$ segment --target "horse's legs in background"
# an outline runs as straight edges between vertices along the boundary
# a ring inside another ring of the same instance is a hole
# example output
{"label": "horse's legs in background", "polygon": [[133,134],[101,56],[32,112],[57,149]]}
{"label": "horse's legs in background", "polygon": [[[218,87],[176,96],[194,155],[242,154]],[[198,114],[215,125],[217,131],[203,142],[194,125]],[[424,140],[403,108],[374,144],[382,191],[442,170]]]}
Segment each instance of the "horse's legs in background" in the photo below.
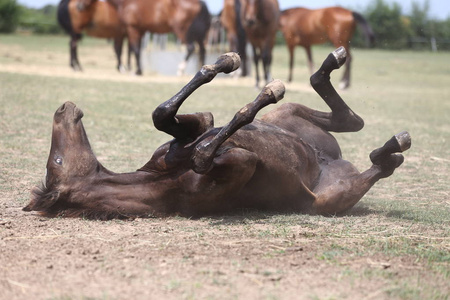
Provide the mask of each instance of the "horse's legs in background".
{"label": "horse's legs in background", "polygon": [[69,43],[70,49],[70,64],[74,71],[82,71],[81,65],[80,64],[78,60],[77,49],[77,44],[78,42],[81,38],[81,34],[73,33],[71,35],[71,39]]}
{"label": "horse's legs in background", "polygon": [[258,50],[255,46],[252,45],[253,53],[253,58],[255,67],[256,81],[256,88],[259,88],[259,80],[260,82],[259,70],[258,66],[260,58],[260,54]]}
{"label": "horse's legs in background", "polygon": [[288,43],[287,48],[288,46],[289,56],[289,69],[288,82],[292,82],[293,76],[293,72],[295,48],[295,44],[292,44]]}
{"label": "horse's legs in background", "polygon": [[339,83],[339,88],[343,90],[349,87],[350,85],[350,78],[352,57],[349,50],[349,47],[345,47],[347,51],[347,56],[344,73],[341,80],[340,85]]}
{"label": "horse's legs in background", "polygon": [[141,63],[140,56],[141,46],[141,42],[142,34],[136,29],[131,26],[128,26],[127,29],[129,46],[131,50],[134,54],[136,59],[136,75],[142,75]]}
{"label": "horse's legs in background", "polygon": [[262,61],[264,73],[264,77],[267,85],[267,83],[269,83],[271,75],[270,70],[271,72],[272,53],[272,48],[269,46],[271,45],[266,45],[262,50]]}
{"label": "horse's legs in background", "polygon": [[124,36],[121,35],[114,38],[114,48],[117,60],[117,68],[120,73],[121,73],[125,72],[125,68],[122,63],[121,59],[122,51]]}
{"label": "horse's legs in background", "polygon": [[197,41],[199,48],[199,70],[205,63],[206,59],[206,55],[205,42],[203,40],[199,40]]}
{"label": "horse's legs in background", "polygon": [[127,64],[127,69],[131,71],[132,67],[131,66],[131,62],[132,50],[131,45],[128,39],[128,49]]}
{"label": "horse's legs in background", "polygon": [[314,65],[312,56],[311,47],[312,46],[304,46],[307,56],[308,64],[308,66],[311,76],[314,72]]}
{"label": "horse's legs in background", "polygon": [[184,61],[181,62],[178,66],[177,75],[180,76],[184,74],[186,69],[187,63],[189,59],[192,55],[194,53],[195,47],[194,42],[190,42],[186,44],[187,50],[187,52]]}

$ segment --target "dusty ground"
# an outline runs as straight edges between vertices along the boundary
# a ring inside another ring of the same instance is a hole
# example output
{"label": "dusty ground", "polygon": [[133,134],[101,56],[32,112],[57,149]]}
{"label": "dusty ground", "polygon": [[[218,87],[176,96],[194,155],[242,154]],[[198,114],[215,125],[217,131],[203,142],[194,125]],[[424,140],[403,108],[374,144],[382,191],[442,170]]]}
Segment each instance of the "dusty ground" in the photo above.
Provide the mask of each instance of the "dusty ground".
{"label": "dusty ground", "polygon": [[[23,212],[17,199],[23,197],[36,182],[36,178],[19,178],[0,193],[0,299],[261,299],[420,299],[421,295],[432,296],[438,299],[447,299],[449,294],[448,279],[441,270],[449,266],[444,263],[431,265],[409,248],[419,245],[442,251],[449,250],[446,227],[432,227],[412,222],[392,220],[361,204],[346,217],[328,218],[297,215],[268,215],[256,212],[244,212],[231,216],[222,216],[193,220],[181,218],[96,221],[73,219],[47,219],[36,214]],[[82,75],[74,74],[64,65],[46,68],[39,64],[25,65],[19,61],[1,65],[0,71],[8,73],[22,73],[49,76],[89,76],[103,80],[150,80],[145,78],[124,77],[116,74],[103,75],[101,71],[89,71]],[[60,58],[56,53],[47,60],[66,60],[65,52]],[[153,81],[180,80],[163,77],[151,77]],[[11,52],[11,60],[21,57],[18,49]],[[302,90],[306,85],[292,86]],[[85,59],[88,68],[89,60]]]}

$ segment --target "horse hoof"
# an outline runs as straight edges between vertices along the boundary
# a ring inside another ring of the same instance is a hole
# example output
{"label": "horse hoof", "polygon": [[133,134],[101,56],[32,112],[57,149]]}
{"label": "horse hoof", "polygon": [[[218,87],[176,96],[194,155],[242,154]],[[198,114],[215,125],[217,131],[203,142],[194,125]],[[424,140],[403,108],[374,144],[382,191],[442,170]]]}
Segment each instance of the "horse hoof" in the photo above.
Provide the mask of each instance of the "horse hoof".
{"label": "horse hoof", "polygon": [[345,63],[347,55],[345,48],[342,46],[332,52],[332,53],[335,58],[339,68]]}
{"label": "horse hoof", "polygon": [[224,64],[224,68],[223,73],[227,74],[232,72],[236,70],[240,67],[241,61],[240,57],[237,53],[233,52],[229,52],[220,56],[217,60],[216,64]]}
{"label": "horse hoof", "polygon": [[395,137],[398,143],[401,150],[401,152],[403,152],[407,150],[411,147],[411,137],[410,135],[406,130],[395,135]]}
{"label": "horse hoof", "polygon": [[276,102],[277,102],[284,98],[285,91],[285,87],[281,80],[276,79],[266,85],[265,88],[270,90],[273,94],[275,98]]}

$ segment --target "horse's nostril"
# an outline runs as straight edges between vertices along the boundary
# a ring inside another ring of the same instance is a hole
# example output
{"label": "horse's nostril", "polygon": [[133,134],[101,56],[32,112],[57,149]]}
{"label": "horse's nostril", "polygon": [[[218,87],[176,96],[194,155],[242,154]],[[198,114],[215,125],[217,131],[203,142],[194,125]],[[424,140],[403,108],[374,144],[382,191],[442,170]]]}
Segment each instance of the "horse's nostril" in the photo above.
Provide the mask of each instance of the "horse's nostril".
{"label": "horse's nostril", "polygon": [[66,104],[65,103],[59,108],[59,112],[61,113],[64,112],[66,108]]}

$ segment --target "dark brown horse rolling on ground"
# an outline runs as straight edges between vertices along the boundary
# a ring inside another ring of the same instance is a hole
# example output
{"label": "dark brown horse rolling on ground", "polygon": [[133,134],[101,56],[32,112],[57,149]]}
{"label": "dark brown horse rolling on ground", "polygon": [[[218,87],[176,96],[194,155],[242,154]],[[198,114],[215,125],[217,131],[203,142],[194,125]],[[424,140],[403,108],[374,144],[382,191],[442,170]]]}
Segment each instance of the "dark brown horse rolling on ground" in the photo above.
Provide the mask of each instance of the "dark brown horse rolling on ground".
{"label": "dark brown horse rolling on ground", "polygon": [[250,208],[274,211],[332,214],[341,213],[353,207],[378,180],[389,176],[401,165],[404,159],[400,152],[407,150],[411,143],[409,134],[405,132],[395,135],[382,147],[373,151],[369,156],[373,164],[367,171],[361,173],[349,162],[342,159],[340,147],[329,131],[342,132],[359,131],[363,126],[363,120],[350,109],[330,84],[330,73],[345,63],[345,50],[341,48],[328,56],[319,70],[311,78],[311,84],[330,108],[332,112],[320,112],[299,104],[287,103],[263,116],[261,120],[253,119],[260,109],[283,98],[285,86],[278,80],[267,85],[253,102],[240,109],[229,123],[220,128],[213,128],[213,117],[211,113],[202,113],[179,115],[177,111],[186,99],[200,86],[211,81],[218,72],[230,73],[239,66],[239,56],[235,53],[223,54],[215,64],[204,66],[187,85],[173,97],[157,107],[153,114],[153,121],[156,128],[169,134],[175,138],[157,149],[148,163],[136,172],[119,174],[111,172],[101,165],[93,153],[81,120],[84,113],[71,102],[64,103],[54,114],[51,150],[47,164],[47,175],[43,186],[33,189],[30,203],[25,207],[25,211],[39,211],[48,216],[84,217],[105,219],[118,217],[183,215],[187,217],[229,212],[239,208]]}
{"label": "dark brown horse rolling on ground", "polygon": [[357,24],[360,25],[367,39],[371,44],[374,40],[374,35],[372,29],[362,15],[358,13],[350,11],[340,7],[329,7],[327,8],[312,10],[304,8],[293,8],[282,11],[280,20],[281,30],[285,38],[290,56],[289,65],[289,74],[288,81],[292,82],[292,75],[294,60],[294,49],[297,44],[304,47],[306,51],[310,73],[312,74],[314,70],[311,49],[311,45],[324,43],[330,41],[336,48],[342,46],[347,50],[347,61],[345,70],[340,85],[341,90],[349,87],[350,83],[351,56],[349,44]]}
{"label": "dark brown horse rolling on ground", "polygon": [[78,59],[77,50],[77,45],[82,36],[82,32],[85,31],[87,35],[100,38],[109,38],[114,40],[114,48],[117,59],[117,66],[118,70],[122,69],[121,57],[123,41],[126,35],[125,28],[120,23],[117,11],[112,5],[106,2],[96,2],[87,9],[80,10],[78,6],[77,0],[62,0],[59,4],[57,14],[57,18],[60,25],[71,37],[70,44],[70,65],[75,70],[82,70],[81,66]]}
{"label": "dark brown horse rolling on ground", "polygon": [[[194,50],[193,42],[197,42],[199,47],[200,64],[204,64],[205,58],[205,39],[210,26],[211,21],[209,12],[204,2],[199,0],[106,0],[111,4],[118,9],[119,16],[121,21],[125,26],[130,47],[136,58],[137,69],[136,74],[141,75],[142,71],[140,54],[142,38],[146,31],[161,34],[173,32],[180,39],[182,43],[188,46],[187,60]],[[88,7],[93,3],[98,2],[97,0],[76,0],[83,6]]]}
{"label": "dark brown horse rolling on ground", "polygon": [[242,21],[246,34],[247,39],[251,43],[253,50],[253,58],[255,66],[256,80],[256,86],[258,87],[260,78],[258,66],[260,59],[262,62],[265,82],[268,83],[271,79],[270,71],[272,59],[272,50],[275,43],[275,38],[279,25],[279,20],[280,14],[278,0],[247,0],[242,2],[243,17]]}

